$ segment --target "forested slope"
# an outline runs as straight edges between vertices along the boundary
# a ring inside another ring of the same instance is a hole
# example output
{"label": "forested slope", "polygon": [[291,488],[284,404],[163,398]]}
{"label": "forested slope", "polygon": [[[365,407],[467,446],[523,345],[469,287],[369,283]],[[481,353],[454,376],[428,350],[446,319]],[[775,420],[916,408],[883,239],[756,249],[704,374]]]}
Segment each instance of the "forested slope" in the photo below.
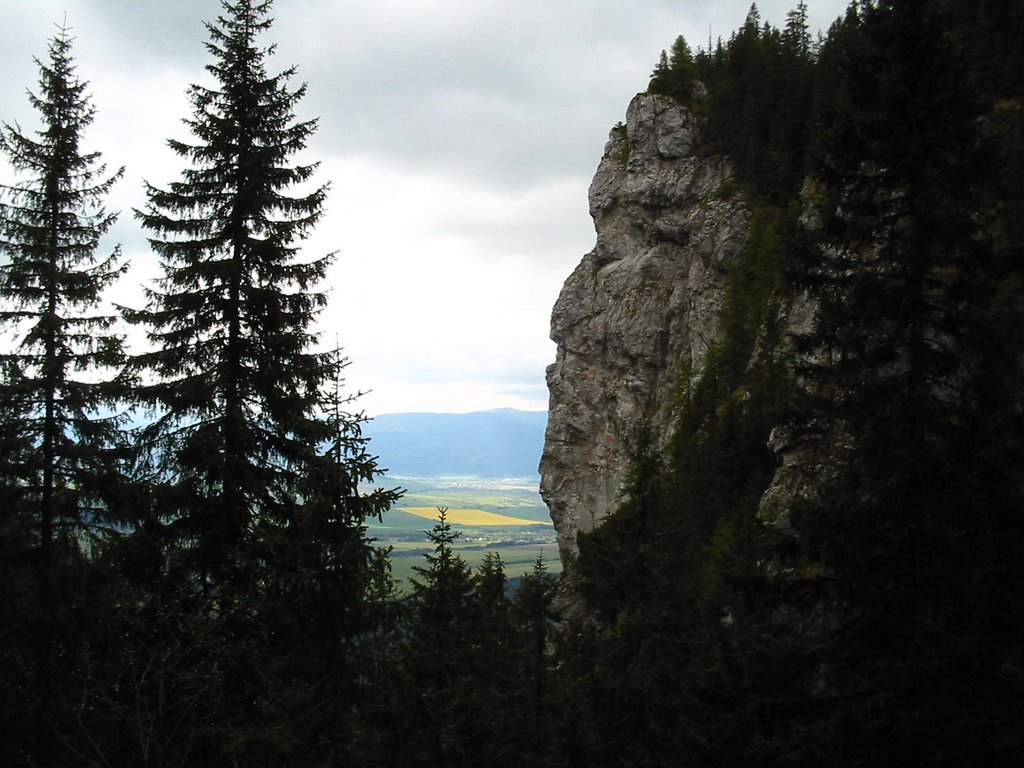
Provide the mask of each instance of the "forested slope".
{"label": "forested slope", "polygon": [[696,54],[680,39],[656,66],[650,89],[678,101],[702,122],[696,157],[726,154],[735,169],[734,185],[717,193],[740,196],[753,213],[742,256],[726,265],[716,339],[698,365],[681,365],[668,418],[637,420],[625,489],[614,510],[595,530],[577,535],[574,587],[598,624],[587,653],[595,664],[577,689],[593,718],[594,764],[746,764],[864,765],[1011,764],[1019,757],[1024,679],[1019,675],[1024,541],[1021,424],[1022,119],[1020,9],[993,3],[883,2],[854,5],[821,42],[809,39],[799,6],[780,31],[761,21],[755,8],[731,40]]}

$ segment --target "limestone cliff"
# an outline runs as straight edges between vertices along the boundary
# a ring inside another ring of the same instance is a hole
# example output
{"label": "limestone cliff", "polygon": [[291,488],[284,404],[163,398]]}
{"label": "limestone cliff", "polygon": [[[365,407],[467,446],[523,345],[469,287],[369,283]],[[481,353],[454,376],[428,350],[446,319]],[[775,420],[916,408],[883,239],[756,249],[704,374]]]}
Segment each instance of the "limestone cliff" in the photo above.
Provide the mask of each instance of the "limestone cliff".
{"label": "limestone cliff", "polygon": [[617,507],[624,478],[634,453],[637,425],[648,420],[658,438],[667,438],[673,390],[681,369],[690,363],[697,369],[716,338],[726,264],[742,255],[752,212],[736,192],[729,163],[722,156],[702,156],[699,122],[691,110],[664,96],[640,94],[629,105],[625,124],[613,129],[590,189],[589,200],[597,235],[596,245],[567,280],[553,310],[550,333],[557,346],[556,361],[546,370],[550,396],[548,425],[541,465],[541,493],[550,508],[564,561],[575,558],[577,532],[591,530]]}

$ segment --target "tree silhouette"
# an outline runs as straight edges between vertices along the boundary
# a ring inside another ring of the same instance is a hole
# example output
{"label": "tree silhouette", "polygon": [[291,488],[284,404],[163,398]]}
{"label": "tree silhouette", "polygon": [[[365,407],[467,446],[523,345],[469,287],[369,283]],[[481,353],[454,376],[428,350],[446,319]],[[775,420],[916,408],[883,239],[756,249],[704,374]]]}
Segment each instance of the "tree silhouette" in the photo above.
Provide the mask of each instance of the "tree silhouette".
{"label": "tree silhouette", "polygon": [[101,313],[102,292],[124,272],[119,247],[107,256],[98,255],[101,241],[117,217],[104,209],[104,199],[124,169],[108,174],[97,153],[82,150],[83,133],[95,116],[86,91],[87,84],[77,78],[69,30],[65,26],[50,40],[48,61],[39,62],[39,91],[28,95],[43,124],[34,136],[6,123],[0,133],[0,149],[21,179],[0,189],[0,252],[5,257],[0,269],[0,319],[18,340],[16,348],[2,354],[3,375],[0,381],[4,444],[3,465],[5,493],[13,504],[5,508],[4,532],[31,533],[22,543],[33,548],[38,590],[36,649],[36,765],[48,764],[53,737],[56,647],[57,574],[81,557],[84,533],[118,522],[113,496],[117,485],[119,422],[113,415],[121,387],[115,370],[123,361],[122,337],[115,331],[116,316]]}

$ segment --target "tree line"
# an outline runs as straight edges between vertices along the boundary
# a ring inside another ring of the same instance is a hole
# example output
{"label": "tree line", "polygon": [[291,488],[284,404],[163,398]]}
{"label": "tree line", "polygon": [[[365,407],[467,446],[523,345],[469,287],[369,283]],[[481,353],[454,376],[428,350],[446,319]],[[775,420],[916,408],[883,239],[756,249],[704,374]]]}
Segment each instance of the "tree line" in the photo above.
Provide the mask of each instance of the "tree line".
{"label": "tree line", "polygon": [[[1024,679],[1020,674],[1024,581],[1022,350],[1024,239],[1020,225],[1024,111],[1020,68],[1024,12],[1018,3],[854,2],[821,40],[810,41],[802,2],[780,31],[761,21],[755,5],[732,38],[694,54],[683,39],[664,55],[652,75],[651,90],[683,102],[705,117],[703,151],[729,154],[737,184],[719,194],[743,194],[756,210],[744,255],[727,273],[720,341],[700,372],[682,371],[670,439],[662,449],[642,435],[624,506],[596,530],[581,537],[578,569],[583,593],[600,619],[591,654],[601,661],[585,690],[601,733],[617,733],[613,749],[595,746],[592,765],[1011,765],[1020,760]],[[813,309],[809,323],[786,328],[800,306]]]}
{"label": "tree line", "polygon": [[[5,765],[245,766],[710,765],[1012,765],[1022,749],[1024,570],[1021,282],[1024,206],[1023,12],[1013,3],[922,0],[854,2],[823,38],[811,40],[802,2],[777,30],[752,10],[732,38],[696,52],[680,37],[655,66],[649,90],[686,102],[704,120],[700,152],[730,156],[739,193],[756,208],[744,256],[727,274],[719,342],[700,371],[681,371],[670,440],[661,446],[662,425],[643,425],[622,509],[579,541],[570,614],[555,621],[555,584],[540,559],[513,595],[496,553],[474,573],[457,554],[444,510],[428,535],[433,546],[404,597],[396,595],[385,550],[373,544],[365,524],[395,503],[401,490],[382,488],[355,397],[345,392],[341,349],[320,350],[312,326],[326,299],[319,287],[332,256],[306,258],[300,246],[321,217],[328,187],[316,184],[317,165],[295,162],[317,124],[295,118],[294,68],[269,73],[270,1],[222,0],[222,14],[206,25],[211,87],[190,87],[189,140],[168,142],[184,165],[178,182],[145,185],[146,204],[134,212],[162,266],[142,308],[103,309],[102,294],[126,269],[120,249],[99,253],[114,218],[103,201],[122,173],[81,147],[94,113],[76,71],[67,29],[52,38],[32,103],[43,127],[34,135],[4,124],[0,148],[21,179],[0,189],[0,321],[15,344],[0,357],[0,757]],[[762,518],[763,496],[779,469],[778,446],[797,451],[805,482],[783,510]],[[813,326],[795,333],[785,322],[796,300],[814,307]],[[147,350],[129,351],[118,331],[122,319],[146,332]]]}

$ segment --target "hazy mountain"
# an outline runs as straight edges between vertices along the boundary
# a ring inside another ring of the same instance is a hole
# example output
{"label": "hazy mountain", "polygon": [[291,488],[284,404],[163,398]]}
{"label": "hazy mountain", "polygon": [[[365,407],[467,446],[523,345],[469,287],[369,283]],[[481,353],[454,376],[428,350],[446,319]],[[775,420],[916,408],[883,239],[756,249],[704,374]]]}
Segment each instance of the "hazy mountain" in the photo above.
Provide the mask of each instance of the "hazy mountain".
{"label": "hazy mountain", "polygon": [[547,417],[546,412],[530,412],[511,409],[496,409],[486,411],[456,414],[450,413],[396,413],[377,416],[366,425],[365,432],[371,439],[371,451],[380,457],[380,465],[388,469],[390,474],[401,476],[436,476],[533,477],[537,475]]}

